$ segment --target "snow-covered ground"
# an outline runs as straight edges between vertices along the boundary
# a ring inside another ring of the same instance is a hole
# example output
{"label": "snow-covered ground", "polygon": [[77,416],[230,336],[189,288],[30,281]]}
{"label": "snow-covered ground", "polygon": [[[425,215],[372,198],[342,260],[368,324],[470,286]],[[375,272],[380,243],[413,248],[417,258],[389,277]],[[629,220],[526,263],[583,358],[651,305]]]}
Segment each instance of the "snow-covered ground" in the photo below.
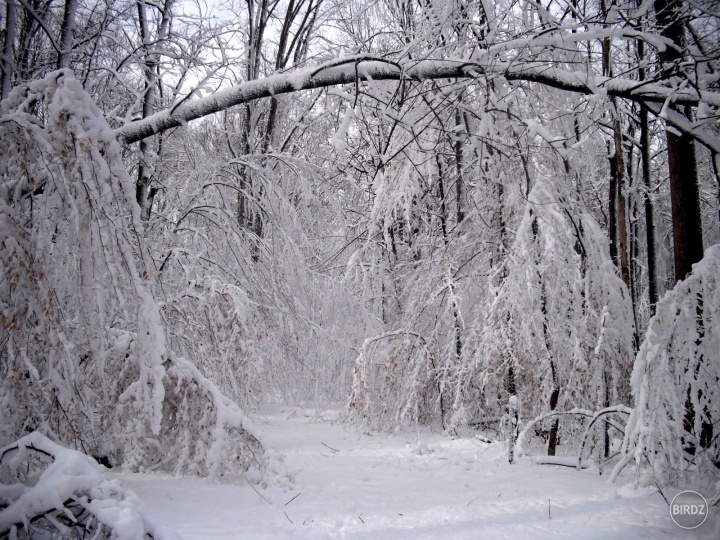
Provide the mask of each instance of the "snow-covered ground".
{"label": "snow-covered ground", "polygon": [[[146,503],[149,516],[180,533],[186,539],[310,539],[333,538],[406,539],[597,538],[609,539],[658,538],[719,538],[717,512],[697,530],[685,531],[672,523],[667,505],[656,490],[634,489],[634,479],[626,475],[612,485],[592,467],[582,471],[560,466],[534,465],[527,457],[512,466],[505,461],[502,445],[485,443],[471,437],[453,439],[426,431],[366,436],[334,420],[331,411],[316,415],[302,409],[277,408],[267,411],[260,424],[265,443],[281,452],[292,480],[260,490],[249,485],[218,484],[197,478],[183,478],[146,474],[112,474]],[[669,489],[665,496],[676,494]]]}

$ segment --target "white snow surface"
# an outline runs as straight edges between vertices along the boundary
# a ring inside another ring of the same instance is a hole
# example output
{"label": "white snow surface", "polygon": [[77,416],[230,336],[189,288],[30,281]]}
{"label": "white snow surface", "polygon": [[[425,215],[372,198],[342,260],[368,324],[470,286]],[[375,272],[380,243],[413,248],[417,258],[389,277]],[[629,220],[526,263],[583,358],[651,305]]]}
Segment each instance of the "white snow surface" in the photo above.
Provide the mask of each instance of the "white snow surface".
{"label": "white snow surface", "polygon": [[[585,470],[549,465],[536,465],[527,457],[509,466],[502,443],[488,444],[473,437],[471,431],[456,439],[426,430],[409,430],[391,434],[362,434],[339,420],[339,411],[315,411],[286,407],[267,409],[257,423],[266,444],[283,453],[293,481],[263,488],[245,484],[218,484],[202,478],[147,474],[114,473],[110,474],[136,493],[145,504],[147,515],[160,524],[173,528],[185,539],[313,539],[336,538],[394,539],[513,539],[570,538],[575,539],[720,538],[717,508],[711,509],[709,519],[699,528],[688,532],[673,524],[668,507],[656,488],[637,488],[634,474],[626,473],[611,485],[595,466]],[[664,494],[670,499],[677,492],[667,487]]]}

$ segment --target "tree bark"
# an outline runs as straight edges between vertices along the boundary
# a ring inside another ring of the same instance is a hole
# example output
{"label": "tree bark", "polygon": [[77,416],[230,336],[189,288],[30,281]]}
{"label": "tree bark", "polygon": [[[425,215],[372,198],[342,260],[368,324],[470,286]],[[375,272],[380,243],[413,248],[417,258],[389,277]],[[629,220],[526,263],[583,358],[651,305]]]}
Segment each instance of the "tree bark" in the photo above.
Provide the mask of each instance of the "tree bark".
{"label": "tree bark", "polygon": [[464,126],[461,115],[461,112],[458,107],[455,112],[455,130],[453,134],[454,140],[453,144],[454,148],[456,169],[456,222],[458,225],[464,220],[465,214],[462,203],[464,188],[463,165],[463,142],[460,134],[464,132]]}
{"label": "tree bark", "polygon": [[619,266],[621,277],[629,291],[631,290],[630,277],[628,247],[627,204],[624,187],[625,187],[625,171],[622,138],[622,133],[619,118],[616,117],[613,123],[614,135],[616,182],[617,237],[618,241]]}
{"label": "tree bark", "polygon": [[[142,107],[142,117],[146,118],[154,113],[155,103],[158,60],[155,53],[151,50],[152,37],[150,32],[145,0],[138,0],[137,5],[140,34],[144,56],[144,62],[142,66],[144,79],[144,89]],[[150,219],[154,198],[157,190],[151,189],[152,177],[150,162],[153,158],[151,152],[150,143],[144,139],[140,141],[140,160],[138,167],[136,186],[136,200],[141,209],[141,219],[146,222]],[[157,37],[158,42],[164,40],[167,36],[169,25],[170,12],[173,0],[166,0],[162,7],[160,24],[158,28]]]}
{"label": "tree bark", "polygon": [[73,37],[75,26],[76,15],[78,4],[78,0],[65,0],[63,21],[61,30],[60,49],[57,65],[58,69],[66,68],[70,66],[72,55]]}
{"label": "tree bark", "polygon": [[[674,262],[675,276],[676,282],[684,279],[692,272],[692,265],[703,257],[703,245],[696,159],[693,139],[686,134],[678,134],[673,130],[666,130],[673,230]],[[661,70],[663,76],[669,78],[673,76],[682,60],[685,47],[685,36],[683,8],[685,3],[681,0],[655,0],[656,17],[663,37],[670,40],[675,44],[660,52]],[[684,111],[674,106],[672,107],[690,119],[691,112],[687,107]]]}
{"label": "tree bark", "polygon": [[[645,221],[645,237],[647,252],[648,292],[648,298],[651,316],[655,314],[655,309],[658,299],[658,292],[656,276],[656,250],[655,239],[654,210],[651,195],[652,191],[649,123],[648,110],[645,104],[641,104],[639,113],[640,133],[640,148],[643,171]],[[640,63],[639,76],[641,81],[646,80],[646,71],[644,67],[645,54],[643,41],[638,41],[638,59]]]}
{"label": "tree bark", "polygon": [[676,281],[684,280],[692,271],[692,265],[702,259],[703,253],[703,244],[696,160],[693,140],[685,134],[679,136],[668,130],[667,139],[671,200],[671,212],[673,227],[674,264]]}
{"label": "tree bark", "polygon": [[[679,134],[667,129],[667,140],[673,235],[675,276],[676,281],[684,280],[692,271],[692,265],[703,258],[703,244],[696,157],[693,139],[684,133]],[[661,71],[664,76],[672,77],[683,57],[685,46],[684,2],[680,0],[655,0],[656,17],[663,36],[675,43],[675,47],[668,47],[660,53]],[[692,433],[696,414],[691,396],[691,387],[688,387],[684,422],[685,429]],[[701,432],[697,438],[701,446],[709,445],[712,438],[712,420],[706,410],[709,421],[702,424]],[[702,340],[704,329],[702,325],[702,298],[698,298],[698,340]],[[685,450],[692,455],[696,450],[696,441],[688,440]],[[674,108],[690,120],[693,112],[686,106],[684,111]]]}
{"label": "tree bark", "polygon": [[13,0],[6,0],[5,34],[4,39],[2,55],[2,70],[1,93],[1,99],[5,99],[9,94],[12,88],[15,61],[14,48],[17,25],[17,3]]}
{"label": "tree bark", "polygon": [[[619,267],[617,240],[617,163],[614,155],[610,155],[609,159],[610,171],[608,205],[608,232],[610,257],[614,264]],[[608,152],[612,151],[608,143]]]}
{"label": "tree bark", "polygon": [[[610,182],[609,224],[611,256],[620,270],[621,278],[630,291],[630,280],[627,239],[627,204],[624,192],[625,169],[622,140],[622,134],[617,97],[611,95],[613,122],[613,138],[610,162],[611,175]],[[607,37],[602,40],[602,61],[603,75],[612,78],[613,74],[613,68],[611,62],[611,41]],[[601,8],[604,18],[608,18],[608,12],[605,0],[601,0]]]}

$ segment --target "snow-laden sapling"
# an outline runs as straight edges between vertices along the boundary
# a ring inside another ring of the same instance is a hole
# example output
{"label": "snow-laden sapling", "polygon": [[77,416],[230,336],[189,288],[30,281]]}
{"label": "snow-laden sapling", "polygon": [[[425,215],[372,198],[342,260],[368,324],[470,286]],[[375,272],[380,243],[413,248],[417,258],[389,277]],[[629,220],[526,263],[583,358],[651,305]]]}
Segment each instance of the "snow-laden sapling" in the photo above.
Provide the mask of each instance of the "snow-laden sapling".
{"label": "snow-laden sapling", "polygon": [[265,471],[267,456],[243,414],[193,364],[174,352],[166,336],[166,322],[154,295],[154,267],[145,241],[133,184],[123,163],[121,148],[97,105],[69,71],[62,70],[17,88],[2,103],[0,122],[0,181],[4,187],[0,196],[0,301],[0,445],[37,429],[58,442],[87,454],[103,457],[130,470],[151,469],[216,476],[245,475],[253,468],[256,480]]}
{"label": "snow-laden sapling", "polygon": [[720,416],[720,364],[717,359],[720,346],[720,245],[707,248],[703,259],[693,266],[693,273],[665,295],[658,305],[636,359],[631,382],[635,405],[633,414],[629,418],[622,450],[623,457],[611,475],[616,478],[625,466],[633,461],[639,468],[643,479],[653,483],[697,490],[705,488],[710,492],[717,490],[716,483],[720,477],[720,441],[718,423]]}

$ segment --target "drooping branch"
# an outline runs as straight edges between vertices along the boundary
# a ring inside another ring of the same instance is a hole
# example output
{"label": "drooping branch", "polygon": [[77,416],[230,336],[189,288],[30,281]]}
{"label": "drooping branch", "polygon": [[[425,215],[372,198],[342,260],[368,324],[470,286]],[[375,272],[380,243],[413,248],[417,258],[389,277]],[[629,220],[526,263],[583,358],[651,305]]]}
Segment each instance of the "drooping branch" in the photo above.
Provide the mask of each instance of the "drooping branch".
{"label": "drooping branch", "polygon": [[477,61],[453,60],[431,60],[402,64],[371,56],[357,56],[333,61],[328,64],[275,75],[242,83],[191,102],[186,102],[116,129],[117,136],[127,144],[133,143],[196,119],[257,99],[311,89],[323,88],[366,80],[408,80],[421,81],[435,79],[491,77],[499,77],[511,81],[533,82],[554,88],[589,95],[610,95],[642,103],[663,104],[667,102],[686,105],[696,105],[701,102],[713,107],[720,107],[720,92],[698,92],[691,88],[679,90],[657,84],[650,84],[627,79],[602,77],[560,69],[546,62],[513,63],[484,60]]}
{"label": "drooping branch", "polygon": [[[583,461],[582,458],[590,432],[597,421],[603,417],[613,414],[621,414],[628,415],[632,414],[633,410],[626,406],[619,404],[619,405],[608,407],[596,412],[587,427],[583,435],[580,449],[577,461],[577,469],[581,470]],[[612,425],[611,423],[606,421],[607,424]]]}
{"label": "drooping branch", "polygon": [[[621,405],[617,405],[612,407],[608,407],[596,412],[584,409],[576,408],[569,411],[559,411],[555,410],[540,415],[530,421],[520,433],[517,439],[516,446],[518,455],[524,454],[524,446],[527,435],[535,425],[547,419],[562,416],[577,416],[591,419],[591,426],[598,418],[613,413],[631,414],[632,409]],[[625,433],[623,427],[617,424],[612,419],[605,419],[605,422],[621,433]],[[588,431],[586,428],[586,432],[583,437],[583,448],[585,443],[584,440]]]}

